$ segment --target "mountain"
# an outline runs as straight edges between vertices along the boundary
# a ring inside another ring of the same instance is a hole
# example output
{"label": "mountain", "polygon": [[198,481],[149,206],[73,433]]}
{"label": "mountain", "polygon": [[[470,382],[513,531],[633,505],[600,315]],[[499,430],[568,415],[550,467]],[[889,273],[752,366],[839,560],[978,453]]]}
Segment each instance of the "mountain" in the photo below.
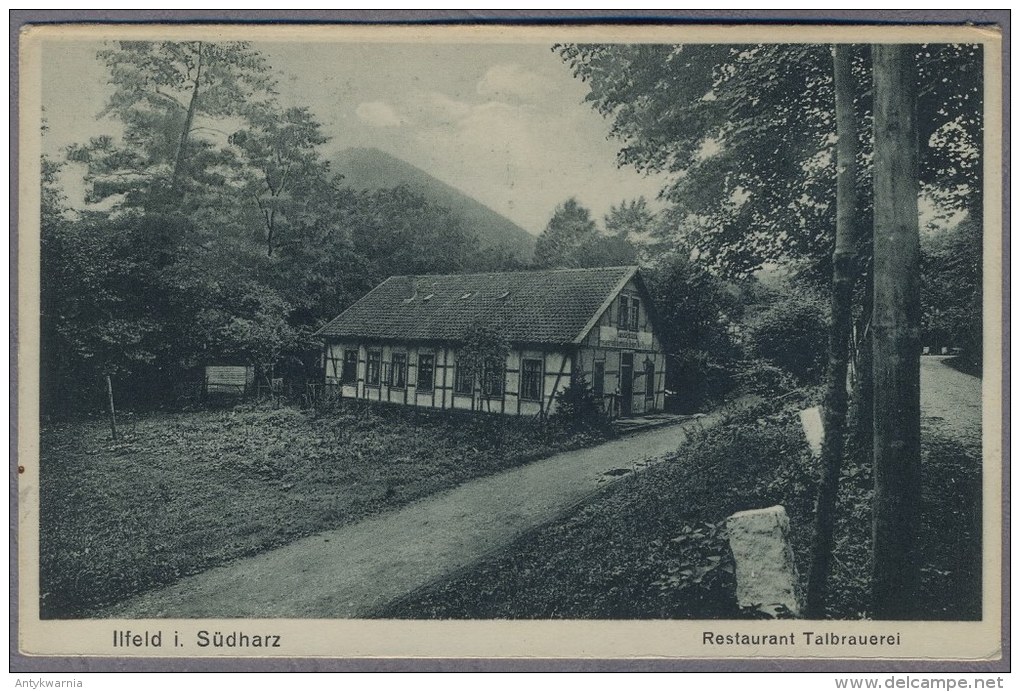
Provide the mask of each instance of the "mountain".
{"label": "mountain", "polygon": [[356,189],[375,189],[405,185],[433,202],[449,209],[454,216],[460,219],[465,229],[476,234],[482,247],[492,247],[502,245],[517,252],[524,259],[530,261],[532,257],[536,238],[515,223],[457,189],[439,180],[409,163],[375,148],[348,148],[339,152],[332,160],[333,171],[345,175],[344,184]]}

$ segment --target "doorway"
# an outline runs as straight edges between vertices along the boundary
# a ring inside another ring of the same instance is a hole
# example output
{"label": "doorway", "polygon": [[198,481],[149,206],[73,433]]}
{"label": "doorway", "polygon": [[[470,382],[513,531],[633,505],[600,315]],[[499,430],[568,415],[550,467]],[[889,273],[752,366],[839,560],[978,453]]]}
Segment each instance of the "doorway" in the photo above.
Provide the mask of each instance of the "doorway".
{"label": "doorway", "polygon": [[633,386],[633,353],[621,353],[620,378],[620,416],[630,416],[632,412]]}

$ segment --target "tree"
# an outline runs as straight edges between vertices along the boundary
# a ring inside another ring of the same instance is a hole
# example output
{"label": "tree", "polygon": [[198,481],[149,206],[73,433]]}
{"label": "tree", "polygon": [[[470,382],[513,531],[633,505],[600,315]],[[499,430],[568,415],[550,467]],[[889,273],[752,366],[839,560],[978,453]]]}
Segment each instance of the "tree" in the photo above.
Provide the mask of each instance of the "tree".
{"label": "tree", "polygon": [[[663,192],[665,199],[700,223],[684,225],[685,242],[694,246],[700,258],[728,276],[746,276],[767,265],[805,262],[816,282],[830,275],[830,229],[835,225],[835,118],[831,61],[827,45],[558,45],[561,56],[589,87],[588,102],[612,122],[612,135],[621,140],[619,163],[673,175]],[[920,68],[915,77],[923,95],[919,104],[920,141],[925,144],[921,167],[926,190],[949,204],[971,207],[979,195],[981,47],[934,44],[916,47]],[[870,196],[867,183],[871,157],[871,141],[863,127],[859,138],[858,215],[870,216]],[[856,112],[867,123],[872,113],[870,93],[862,89],[855,94]],[[852,70],[861,83],[871,73],[868,55],[862,51],[853,58]]]}
{"label": "tree", "polygon": [[210,334],[203,331],[201,316],[219,309],[224,286],[253,286],[244,278],[259,274],[263,267],[252,258],[252,246],[243,239],[234,183],[244,163],[226,147],[227,130],[259,110],[255,106],[269,97],[273,84],[262,56],[244,43],[121,42],[97,55],[109,68],[113,92],[102,114],[120,122],[120,136],[104,135],[68,150],[69,158],[86,164],[87,202],[105,202],[104,210],[80,210],[57,237],[47,238],[45,277],[73,276],[48,290],[50,313],[44,316],[54,349],[63,353],[73,386],[88,384],[97,368],[132,380],[127,399],[157,398],[210,351]]}
{"label": "tree", "polygon": [[727,372],[737,357],[738,349],[730,329],[741,307],[735,290],[710,273],[687,253],[675,250],[658,256],[642,273],[654,302],[660,327],[659,337],[670,362],[666,370],[667,376],[666,388],[679,393],[681,406],[689,410],[696,410],[726,393],[732,385]]}
{"label": "tree", "polygon": [[152,289],[146,278],[152,275],[135,247],[131,223],[111,223],[108,219],[89,216],[77,220],[55,219],[47,213],[43,220],[41,242],[41,312],[44,403],[59,406],[76,403],[77,388],[84,384],[94,388],[107,378],[125,376],[154,361],[161,345],[162,325],[145,303],[144,296]]}
{"label": "tree", "polygon": [[962,348],[964,358],[973,363],[980,363],[982,342],[982,247],[983,235],[981,226],[975,219],[968,217],[952,228],[926,234],[921,239],[922,340],[924,345],[937,349],[946,346]]}
{"label": "tree", "polygon": [[837,209],[832,258],[832,287],[830,293],[830,318],[825,396],[823,408],[823,425],[825,433],[821,456],[821,475],[816,506],[814,540],[806,603],[807,617],[818,619],[824,617],[824,602],[832,551],[838,483],[842,463],[847,411],[847,377],[852,325],[852,302],[856,271],[854,264],[859,250],[859,225],[856,220],[857,204],[857,117],[854,107],[854,88],[851,62],[852,47],[838,43],[833,50],[835,101],[838,137],[837,148]]}
{"label": "tree", "polygon": [[556,268],[574,268],[630,265],[636,261],[636,250],[625,234],[606,236],[600,233],[588,209],[580,205],[575,198],[571,198],[558,207],[535,245],[535,263],[537,267]]}
{"label": "tree", "polygon": [[291,308],[275,291],[248,279],[231,284],[218,286],[219,292],[197,316],[197,324],[205,337],[204,354],[208,362],[223,359],[256,364],[265,372],[270,372],[282,353],[294,349],[299,333],[288,321]]}
{"label": "tree", "polygon": [[760,307],[745,320],[743,340],[749,357],[766,361],[788,373],[802,386],[822,384],[826,366],[826,346],[830,332],[825,295],[809,285],[791,283],[775,293],[767,305]]}
{"label": "tree", "polygon": [[394,188],[354,192],[353,206],[346,212],[345,222],[350,230],[355,250],[368,261],[368,272],[373,284],[388,276],[402,274],[453,273],[462,270],[476,253],[478,245],[476,237],[465,230],[459,220],[446,208],[434,203],[405,185]]}
{"label": "tree", "polygon": [[642,196],[629,201],[625,200],[618,205],[611,206],[609,213],[604,216],[604,224],[607,234],[624,238],[636,242],[644,242],[648,240],[655,226],[655,215],[649,210],[646,199]]}
{"label": "tree", "polygon": [[575,198],[571,198],[556,208],[552,217],[537,240],[535,248],[535,264],[540,267],[574,267],[579,266],[577,254],[583,247],[597,237],[597,229],[595,223],[591,218],[590,211],[579,204]]}
{"label": "tree", "polygon": [[881,619],[909,619],[917,612],[920,565],[917,542],[920,477],[920,424],[919,341],[920,315],[918,203],[918,154],[914,52],[909,45],[874,45],[875,95],[875,187],[873,348],[874,352],[874,451],[875,479],[873,567],[874,616]]}
{"label": "tree", "polygon": [[92,183],[92,199],[99,200],[124,194],[124,204],[166,206],[177,209],[199,185],[220,181],[216,169],[223,156],[213,143],[227,134],[216,127],[227,119],[245,115],[246,110],[266,97],[273,87],[264,58],[247,43],[121,41],[116,47],[98,53],[109,69],[114,92],[102,114],[116,117],[124,126],[122,145],[109,136],[96,137],[87,145],[72,148],[71,156],[89,165],[88,181]]}
{"label": "tree", "polygon": [[259,221],[264,230],[262,241],[268,257],[282,244],[300,242],[303,230],[321,222],[331,204],[328,200],[335,192],[327,162],[321,159],[318,148],[328,140],[306,107],[281,109],[273,102],[250,110],[247,128],[236,131],[228,138],[241,159],[236,181],[241,198],[257,208]]}

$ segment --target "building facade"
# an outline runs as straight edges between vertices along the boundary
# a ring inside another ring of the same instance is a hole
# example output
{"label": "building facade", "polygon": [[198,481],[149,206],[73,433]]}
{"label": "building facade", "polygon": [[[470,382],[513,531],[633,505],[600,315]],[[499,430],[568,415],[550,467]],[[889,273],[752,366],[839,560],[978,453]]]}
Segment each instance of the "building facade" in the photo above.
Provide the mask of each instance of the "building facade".
{"label": "building facade", "polygon": [[[665,358],[656,334],[654,309],[637,267],[605,268],[389,278],[316,333],[324,341],[323,360],[326,385],[336,387],[344,397],[439,409],[463,409],[517,415],[541,415],[555,412],[557,394],[565,390],[575,373],[583,377],[606,412],[619,417],[661,410],[664,404]],[[506,349],[505,359],[487,363],[474,373],[464,352],[466,339],[481,326],[500,336]]]}

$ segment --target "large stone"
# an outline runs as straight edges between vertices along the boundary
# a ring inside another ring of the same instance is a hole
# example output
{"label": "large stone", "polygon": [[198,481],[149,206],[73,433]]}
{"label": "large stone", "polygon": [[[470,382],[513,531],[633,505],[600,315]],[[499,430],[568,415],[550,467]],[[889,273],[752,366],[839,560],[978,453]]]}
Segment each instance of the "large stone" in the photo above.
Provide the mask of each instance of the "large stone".
{"label": "large stone", "polygon": [[798,616],[801,611],[798,576],[793,553],[789,540],[789,520],[784,508],[778,506],[735,513],[727,519],[728,538],[735,562],[737,600],[739,606],[756,609],[771,616]]}

